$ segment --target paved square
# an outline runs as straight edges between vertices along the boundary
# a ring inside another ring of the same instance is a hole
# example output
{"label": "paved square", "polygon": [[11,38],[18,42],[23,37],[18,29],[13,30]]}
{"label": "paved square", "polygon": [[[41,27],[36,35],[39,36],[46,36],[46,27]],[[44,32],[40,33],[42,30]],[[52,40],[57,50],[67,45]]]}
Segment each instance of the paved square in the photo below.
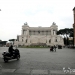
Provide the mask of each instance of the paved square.
{"label": "paved square", "polygon": [[35,74],[33,75],[37,74],[41,74],[39,75],[44,74],[48,74],[48,71],[46,70],[32,70],[32,75]]}
{"label": "paved square", "polygon": [[[4,63],[3,59],[2,58],[2,53],[3,51],[7,51],[9,49],[6,47],[0,47],[0,64],[1,64],[3,69],[10,69],[12,70],[9,70],[10,72],[15,74],[16,72],[16,75],[20,73],[25,74],[23,73],[30,74],[36,74],[34,73],[38,74],[42,74],[43,73],[47,75],[48,73],[48,75],[51,74],[56,74],[54,73],[59,74],[64,74],[63,68],[65,67],[65,70],[68,70],[69,67],[72,71],[73,70],[75,69],[75,49],[64,48],[62,49],[57,49],[57,51],[55,52],[51,52],[50,53],[49,48],[19,48],[21,56],[20,60],[19,61],[15,60],[12,60],[7,63]],[[75,74],[75,72],[73,72],[70,74]],[[6,71],[4,70],[5,73],[7,71],[8,73],[8,70],[6,70]]]}

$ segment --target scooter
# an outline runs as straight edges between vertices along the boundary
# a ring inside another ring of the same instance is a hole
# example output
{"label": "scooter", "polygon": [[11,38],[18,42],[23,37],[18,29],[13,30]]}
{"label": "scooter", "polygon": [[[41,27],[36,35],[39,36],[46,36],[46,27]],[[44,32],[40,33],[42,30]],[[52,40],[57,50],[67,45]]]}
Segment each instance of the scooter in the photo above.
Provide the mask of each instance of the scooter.
{"label": "scooter", "polygon": [[19,60],[20,58],[20,53],[18,49],[16,49],[14,50],[12,55],[8,52],[4,51],[2,54],[3,56],[4,62],[8,62],[8,60],[16,59]]}

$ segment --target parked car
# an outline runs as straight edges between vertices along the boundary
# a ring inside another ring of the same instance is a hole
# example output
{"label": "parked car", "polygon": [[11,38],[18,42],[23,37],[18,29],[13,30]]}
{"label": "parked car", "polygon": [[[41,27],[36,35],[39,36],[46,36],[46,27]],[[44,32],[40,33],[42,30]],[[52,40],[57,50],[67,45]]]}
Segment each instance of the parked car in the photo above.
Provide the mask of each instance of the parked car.
{"label": "parked car", "polygon": [[58,45],[58,49],[62,49],[62,46],[60,45]]}

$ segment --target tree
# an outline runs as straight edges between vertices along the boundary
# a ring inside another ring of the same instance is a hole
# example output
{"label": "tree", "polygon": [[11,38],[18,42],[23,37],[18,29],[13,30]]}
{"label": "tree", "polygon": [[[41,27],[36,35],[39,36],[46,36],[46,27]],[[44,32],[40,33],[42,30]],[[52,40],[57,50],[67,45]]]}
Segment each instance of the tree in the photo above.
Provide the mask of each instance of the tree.
{"label": "tree", "polygon": [[[70,28],[67,28],[63,29],[59,29],[61,30],[57,31],[57,35],[61,35],[60,34],[64,36],[64,40],[66,39],[66,44],[65,41],[64,42],[65,45],[67,45],[69,39],[68,38],[68,37],[73,36],[73,28],[68,29]],[[66,37],[65,36],[66,34]]]}
{"label": "tree", "polygon": [[57,35],[61,34],[62,35],[66,35],[66,37],[72,33],[73,33],[73,28],[68,29],[70,28],[66,28],[64,29],[59,29],[61,30],[57,31]]}
{"label": "tree", "polygon": [[13,42],[13,46],[14,44],[15,39],[9,39],[10,42]]}
{"label": "tree", "polygon": [[66,38],[64,36],[64,45],[66,45]]}
{"label": "tree", "polygon": [[1,39],[0,41],[2,41]]}
{"label": "tree", "polygon": [[6,42],[8,41],[0,41],[0,45],[2,46],[6,45]]}
{"label": "tree", "polygon": [[69,37],[74,37],[74,35],[73,28],[70,29],[70,33]]}
{"label": "tree", "polygon": [[67,44],[65,45],[69,45],[69,39],[68,36],[66,42],[67,40]]}

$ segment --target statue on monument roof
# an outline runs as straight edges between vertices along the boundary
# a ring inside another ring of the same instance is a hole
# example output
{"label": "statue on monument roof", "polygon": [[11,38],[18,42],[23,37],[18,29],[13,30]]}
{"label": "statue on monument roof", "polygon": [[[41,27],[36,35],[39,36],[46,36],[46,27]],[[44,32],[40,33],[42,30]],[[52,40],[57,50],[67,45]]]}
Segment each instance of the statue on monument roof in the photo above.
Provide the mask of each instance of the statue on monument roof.
{"label": "statue on monument roof", "polygon": [[26,23],[28,22],[24,23],[24,25],[29,25]]}
{"label": "statue on monument roof", "polygon": [[52,25],[56,25],[55,21],[54,23],[53,21]]}

